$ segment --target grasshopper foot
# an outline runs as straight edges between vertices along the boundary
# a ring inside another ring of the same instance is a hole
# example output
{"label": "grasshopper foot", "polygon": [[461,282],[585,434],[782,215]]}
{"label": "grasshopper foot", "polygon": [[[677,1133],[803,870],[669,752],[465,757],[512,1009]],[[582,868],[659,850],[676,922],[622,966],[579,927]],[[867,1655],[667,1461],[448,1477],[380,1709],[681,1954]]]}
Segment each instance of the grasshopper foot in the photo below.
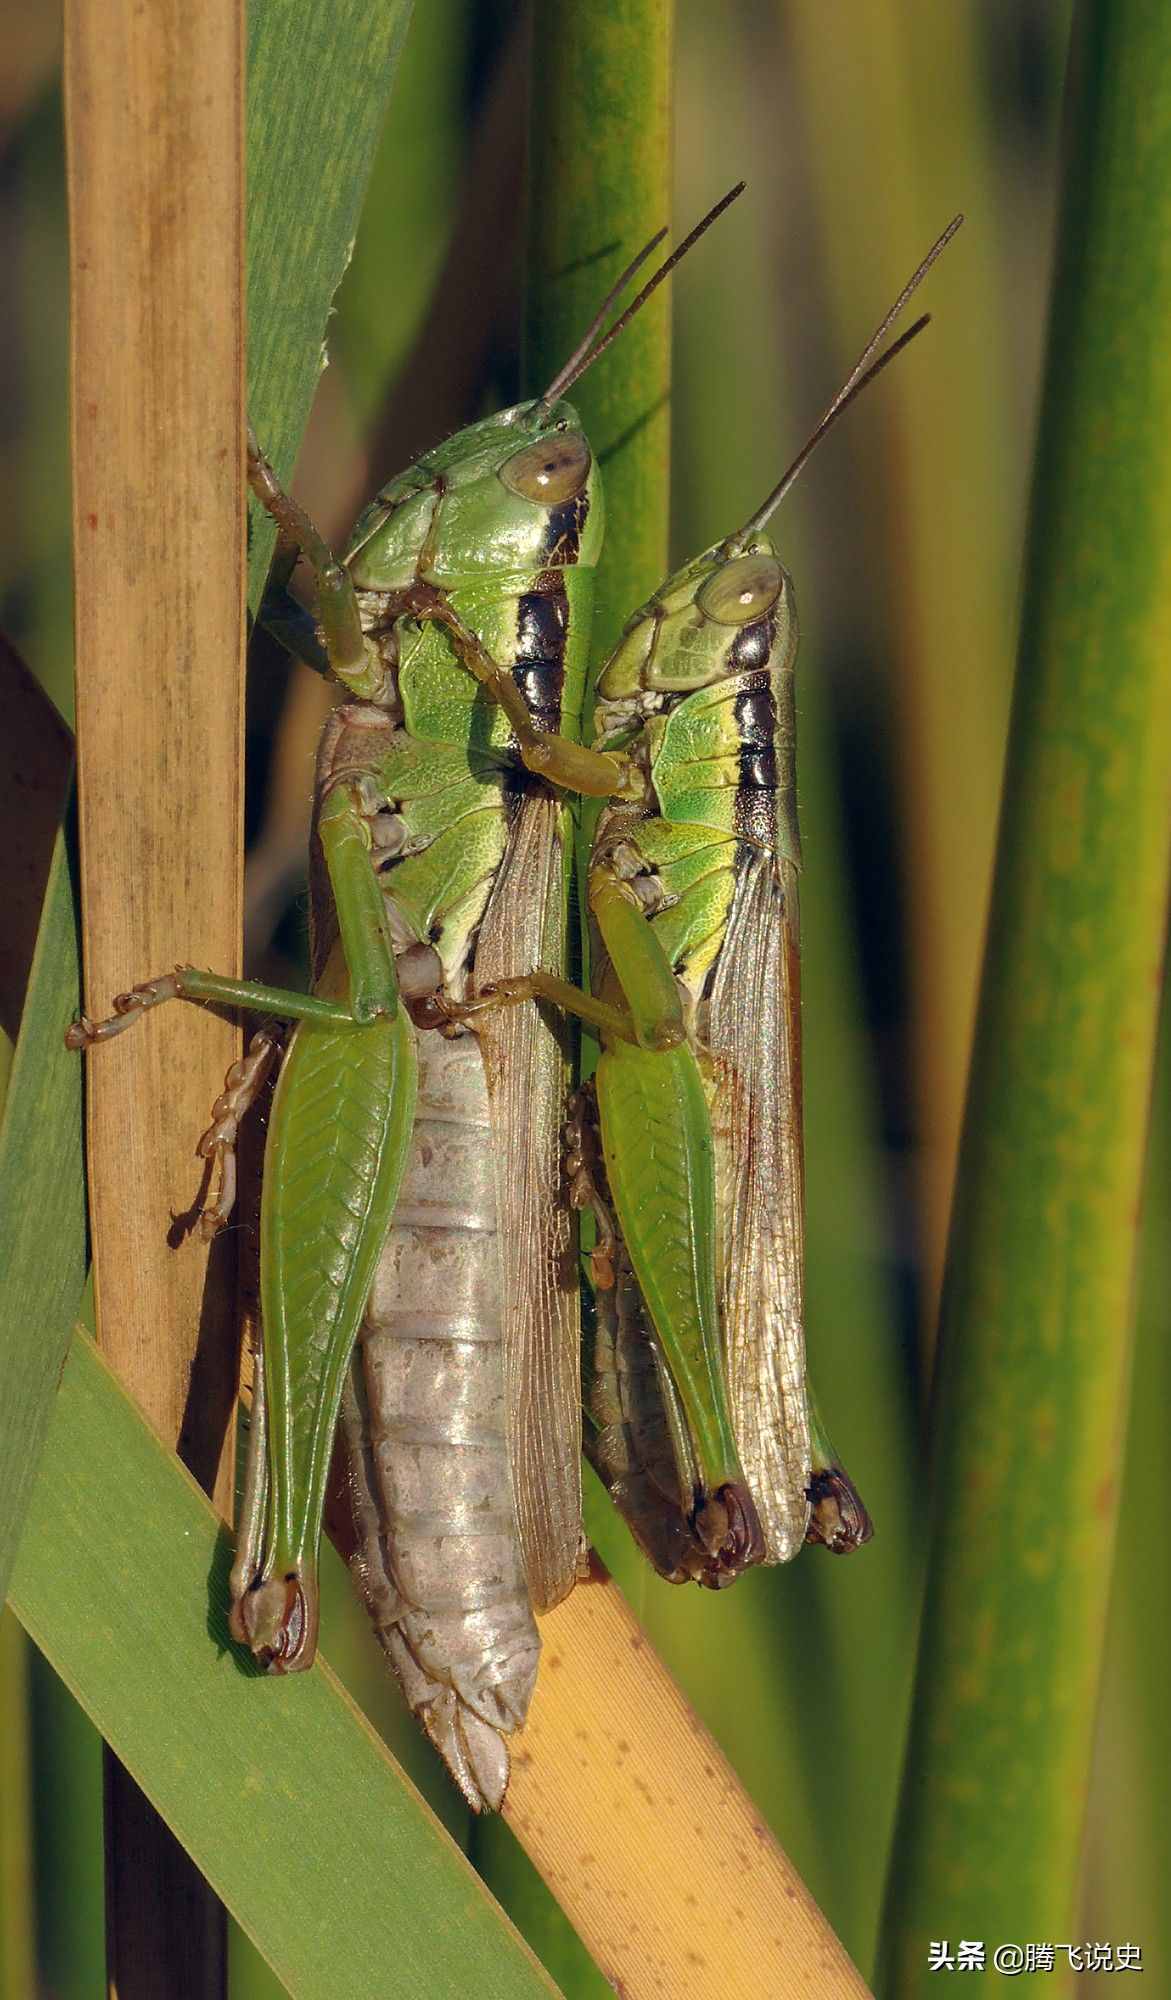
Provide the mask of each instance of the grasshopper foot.
{"label": "grasshopper foot", "polygon": [[114,996],[112,1016],[96,1021],[84,1014],[66,1030],[65,1041],[67,1048],[79,1050],[95,1046],[130,1027],[148,1008],[182,995],[182,974],[190,968],[179,966],[172,973],[138,984],[127,992]]}
{"label": "grasshopper foot", "polygon": [[261,1091],[279,1053],[280,1043],[270,1030],[262,1030],[252,1037],[246,1055],[232,1064],[227,1073],[224,1090],[213,1107],[213,1121],[196,1146],[196,1156],[214,1161],[215,1181],[212,1199],[199,1220],[202,1239],[211,1240],[228,1222],[236,1201],[236,1143],[240,1122]]}

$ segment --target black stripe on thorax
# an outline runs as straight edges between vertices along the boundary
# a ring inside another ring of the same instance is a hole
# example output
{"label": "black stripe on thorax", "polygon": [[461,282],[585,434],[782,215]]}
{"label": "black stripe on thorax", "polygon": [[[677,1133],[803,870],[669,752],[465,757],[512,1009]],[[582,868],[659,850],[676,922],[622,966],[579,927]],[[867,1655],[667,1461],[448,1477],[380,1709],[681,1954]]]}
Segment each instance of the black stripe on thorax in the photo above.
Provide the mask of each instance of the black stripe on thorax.
{"label": "black stripe on thorax", "polygon": [[533,591],[521,595],[517,601],[517,626],[513,676],[536,723],[551,732],[559,731],[565,672],[565,654],[569,623],[569,603],[564,581],[558,570],[545,570],[537,577]]}
{"label": "black stripe on thorax", "polygon": [[775,638],[775,618],[771,613],[740,627],[730,650],[727,670],[729,674],[748,672],[768,665]]}
{"label": "black stripe on thorax", "polygon": [[589,495],[584,490],[572,498],[550,509],[545,527],[543,552],[547,566],[561,568],[573,565],[578,561],[581,537],[589,512]]}
{"label": "black stripe on thorax", "polygon": [[734,699],[733,710],[739,741],[739,789],[751,791],[775,791],[778,783],[776,748],[778,717],[772,686],[767,672],[756,675]]}
{"label": "black stripe on thorax", "polygon": [[[733,712],[739,741],[735,823],[740,838],[756,850],[775,851],[778,837],[777,815],[779,778],[777,744],[779,719],[771,677],[766,670],[754,672],[745,687],[734,697]],[[752,648],[767,661],[771,648],[771,633]],[[762,619],[760,627],[770,622]]]}

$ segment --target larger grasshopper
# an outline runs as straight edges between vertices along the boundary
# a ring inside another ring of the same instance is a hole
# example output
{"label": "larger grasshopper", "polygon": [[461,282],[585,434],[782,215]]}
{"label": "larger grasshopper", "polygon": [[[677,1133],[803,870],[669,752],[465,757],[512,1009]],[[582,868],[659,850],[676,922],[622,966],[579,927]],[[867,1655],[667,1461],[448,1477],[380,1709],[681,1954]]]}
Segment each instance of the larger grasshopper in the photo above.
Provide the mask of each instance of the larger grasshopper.
{"label": "larger grasshopper", "polygon": [[905,286],[796,460],[746,524],[677,570],[633,617],[597,678],[596,749],[624,758],[622,793],[601,808],[588,861],[592,991],[584,994],[540,970],[480,997],[479,1008],[536,999],[566,1007],[597,1027],[603,1044],[594,1085],[605,1173],[590,1168],[588,1122],[579,1112],[569,1129],[574,1199],[599,1215],[597,1322],[587,1396],[595,1426],[591,1455],[642,1547],[664,1576],[719,1586],[753,1562],[785,1563],[810,1539],[845,1554],[870,1536],[867,1511],[833,1453],[806,1384],[803,1267],[804,1234],[794,682],[798,631],[792,582],[765,528],[818,442],[856,396],[928,323],[925,316],[879,355],[890,326],[960,224],[955,218]]}
{"label": "larger grasshopper", "polygon": [[[334,1430],[343,1396],[363,1591],[409,1698],[474,1807],[500,1804],[509,1766],[504,1737],[526,1713],[539,1651],[533,1616],[572,1587],[580,1544],[579,1319],[571,1219],[559,1197],[566,1060],[559,1036],[533,1009],[486,1016],[473,1034],[452,1025],[454,1012],[484,986],[536,967],[563,972],[572,835],[569,795],[609,796],[621,780],[616,760],[579,744],[594,568],[602,537],[601,486],[593,454],[565,394],[726,202],[711,212],[605,335],[601,321],[658,237],[624,274],[581,344],[542,396],[469,427],[388,483],[359,520],[343,561],[336,559],[251,442],[249,478],[286,542],[310,561],[327,667],[351,697],[329,718],[319,750],[311,861],[312,994],[302,995],[183,968],[119,996],[109,1021],[77,1023],[71,1042],[93,1046],[170,997],[219,1002],[297,1022],[273,1095],[260,1222],[262,1341],[233,1585],[233,1629],[271,1672],[301,1671],[313,1661],[317,1629],[316,1554]],[[201,1148],[221,1170],[206,1227],[222,1226],[233,1204],[235,1131],[278,1051],[266,1030],[233,1069]],[[355,1338],[361,1344],[348,1391],[343,1384]]]}

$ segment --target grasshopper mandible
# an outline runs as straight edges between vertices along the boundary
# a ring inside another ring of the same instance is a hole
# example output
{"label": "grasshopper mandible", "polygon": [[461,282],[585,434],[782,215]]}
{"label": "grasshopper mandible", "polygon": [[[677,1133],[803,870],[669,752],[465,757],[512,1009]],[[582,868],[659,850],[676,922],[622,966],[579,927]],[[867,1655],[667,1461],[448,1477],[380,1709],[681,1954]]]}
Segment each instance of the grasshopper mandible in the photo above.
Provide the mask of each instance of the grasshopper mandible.
{"label": "grasshopper mandible", "polygon": [[959,226],[956,217],[911,277],[795,461],[746,525],[677,570],[633,617],[597,678],[596,749],[625,758],[622,793],[601,808],[588,863],[592,993],[580,993],[541,971],[480,998],[480,1006],[537,998],[571,1009],[600,1030],[602,1052],[593,1086],[604,1168],[590,1164],[589,1117],[580,1103],[567,1131],[574,1201],[597,1211],[601,1240],[594,1258],[598,1318],[585,1395],[596,1433],[586,1446],[642,1548],[665,1576],[719,1587],[753,1562],[784,1563],[809,1539],[845,1554],[871,1535],[866,1509],[834,1456],[805,1382],[804,1229],[794,680],[797,632],[793,587],[765,527],[819,441],[857,395],[927,324],[926,315],[879,354],[891,325]]}
{"label": "grasshopper mandible", "polygon": [[[473,1806],[499,1805],[508,1776],[507,1734],[524,1721],[540,1648],[531,1611],[555,1604],[574,1583],[580,1542],[579,1315],[571,1216],[560,1199],[565,1062],[560,1040],[534,1009],[491,1012],[469,1032],[453,1016],[485,986],[536,967],[563,972],[573,834],[569,798],[620,789],[621,763],[579,743],[594,569],[603,533],[598,466],[566,394],[739,188],[711,211],[606,332],[602,322],[663,231],[621,276],[583,340],[542,396],[468,427],[390,481],[362,515],[339,562],[250,439],[249,481],[277,523],[286,555],[308,559],[326,665],[350,697],[331,715],[320,742],[310,854],[312,992],[307,996],[183,968],[119,997],[109,1021],[76,1023],[70,1044],[93,1047],[170,997],[212,1001],[298,1022],[280,1067],[266,1144],[260,1230],[262,1332],[233,1590],[232,1630],[271,1672],[301,1671],[313,1662],[317,1630],[316,1551],[339,1407],[349,1459],[362,1589],[406,1694]],[[236,1128],[278,1056],[278,1038],[263,1030],[231,1073],[199,1149],[219,1163],[208,1234],[232,1211]]]}

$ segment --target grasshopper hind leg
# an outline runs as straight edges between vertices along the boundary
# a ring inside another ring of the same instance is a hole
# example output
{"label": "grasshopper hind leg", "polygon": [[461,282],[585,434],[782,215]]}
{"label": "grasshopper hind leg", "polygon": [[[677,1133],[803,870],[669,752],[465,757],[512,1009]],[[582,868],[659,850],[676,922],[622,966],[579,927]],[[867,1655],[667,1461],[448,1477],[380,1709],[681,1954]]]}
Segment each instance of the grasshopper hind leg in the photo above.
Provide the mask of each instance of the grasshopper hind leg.
{"label": "grasshopper hind leg", "polygon": [[314,1571],[308,1564],[279,1576],[263,1574],[265,1519],[270,1489],[267,1462],[267,1410],[262,1342],[255,1342],[252,1410],[244,1484],[237,1525],[237,1552],[229,1578],[229,1632],[237,1642],[248,1647],[261,1671],[279,1675],[306,1670],[312,1663],[316,1649],[318,1626],[318,1598]]}
{"label": "grasshopper hind leg", "polygon": [[290,1572],[285,1577],[256,1579],[232,1608],[230,1628],[234,1637],[248,1645],[259,1667],[268,1674],[281,1675],[307,1669],[315,1658],[318,1627],[318,1597],[315,1581],[306,1578],[303,1570]]}
{"label": "grasshopper hind leg", "polygon": [[236,1526],[236,1553],[229,1577],[229,1632],[237,1642],[248,1647],[262,1671],[277,1675],[306,1670],[314,1660],[318,1631],[318,1597],[314,1565],[305,1563],[278,1576],[264,1573],[266,1522],[271,1496],[268,1451],[269,1412],[263,1341],[253,1329],[253,1390],[244,1478]]}
{"label": "grasshopper hind leg", "polygon": [[594,1087],[588,1082],[570,1096],[563,1132],[566,1178],[571,1206],[594,1214],[598,1239],[589,1257],[595,1300],[592,1336],[583,1345],[583,1404],[588,1416],[583,1441],[585,1453],[637,1543],[657,1572],[670,1583],[694,1581],[709,1589],[722,1589],[738,1575],[735,1534],[744,1524],[730,1517],[726,1488],[717,1498],[695,1490],[693,1462],[681,1470],[676,1454],[684,1435],[676,1412],[674,1443],[661,1358],[610,1203]]}

